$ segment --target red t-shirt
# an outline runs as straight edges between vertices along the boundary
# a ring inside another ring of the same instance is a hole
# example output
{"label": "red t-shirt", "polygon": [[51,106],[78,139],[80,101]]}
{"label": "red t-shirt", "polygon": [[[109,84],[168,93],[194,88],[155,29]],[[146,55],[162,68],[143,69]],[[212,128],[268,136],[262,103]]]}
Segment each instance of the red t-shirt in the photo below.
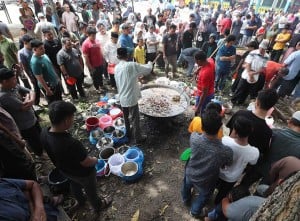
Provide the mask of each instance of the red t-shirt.
{"label": "red t-shirt", "polygon": [[98,67],[102,65],[103,63],[103,58],[100,44],[98,40],[92,41],[88,38],[87,38],[82,45],[82,50],[83,54],[88,56],[89,58],[90,63],[92,67]]}
{"label": "red t-shirt", "polygon": [[278,71],[282,66],[283,68],[283,64],[278,63],[273,61],[267,61],[266,67],[265,70],[265,81],[268,82],[269,82]]}
{"label": "red t-shirt", "polygon": [[220,29],[221,34],[224,34],[225,30],[228,29],[230,30],[231,28],[232,22],[230,18],[224,18],[223,20],[222,18],[221,25],[221,31]]}
{"label": "red t-shirt", "polygon": [[208,87],[208,94],[206,95],[212,95],[214,92],[215,71],[215,66],[214,61],[211,57],[207,59],[208,63],[206,65],[202,66],[198,73],[198,78],[197,87],[199,96],[201,96],[204,88]]}

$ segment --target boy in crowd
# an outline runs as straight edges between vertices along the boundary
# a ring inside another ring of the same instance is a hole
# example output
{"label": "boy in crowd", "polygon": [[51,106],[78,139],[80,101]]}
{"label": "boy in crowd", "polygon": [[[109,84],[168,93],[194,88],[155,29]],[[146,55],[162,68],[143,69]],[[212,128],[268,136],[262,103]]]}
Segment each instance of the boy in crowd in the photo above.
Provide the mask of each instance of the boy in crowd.
{"label": "boy in crowd", "polygon": [[[219,169],[224,166],[232,164],[233,151],[228,147],[223,145],[217,135],[219,130],[222,125],[222,117],[216,112],[211,112],[203,113],[202,118],[202,126],[203,134],[192,133],[190,138],[191,156],[186,165],[182,189],[181,188],[182,199],[185,205],[191,205],[190,214],[194,217],[198,218],[204,215],[202,212],[204,206],[214,191],[219,174]],[[192,202],[192,187],[199,193]]]}
{"label": "boy in crowd", "polygon": [[233,129],[230,136],[224,136],[222,139],[222,143],[227,146],[231,148],[233,152],[233,162],[231,165],[224,168],[221,168],[219,178],[220,178],[217,185],[218,193],[215,199],[215,204],[221,203],[221,201],[227,194],[232,188],[241,176],[248,163],[251,165],[255,165],[259,157],[259,152],[257,148],[252,146],[248,144],[248,138],[252,130],[252,122],[244,117],[238,116],[233,123]]}
{"label": "boy in crowd", "polygon": [[88,156],[87,152],[82,143],[78,140],[72,137],[72,135],[67,131],[72,127],[74,120],[74,115],[76,111],[76,107],[71,103],[63,101],[56,101],[51,104],[49,108],[49,116],[51,124],[51,127],[43,129],[41,136],[42,144],[51,160],[56,167],[69,179],[72,191],[80,206],[84,205],[85,199],[82,189],[83,187],[87,196],[96,214],[111,204],[111,198],[100,198],[97,193],[96,186],[96,171],[95,166],[97,163],[97,158]]}
{"label": "boy in crowd", "polygon": [[270,144],[272,136],[272,131],[266,123],[265,119],[267,115],[269,109],[273,107],[276,103],[278,99],[278,96],[276,91],[272,89],[266,89],[268,90],[263,90],[259,92],[255,102],[255,109],[252,111],[245,110],[241,110],[235,113],[229,121],[226,126],[230,129],[230,135],[232,132],[234,123],[237,117],[241,117],[242,116],[248,119],[252,122],[253,129],[249,135],[248,141],[250,145],[258,148],[260,153],[260,157],[257,164],[246,169],[246,174],[242,180],[241,185],[245,185],[247,187],[251,187],[249,186],[260,178],[260,172],[259,172],[261,164],[267,156],[270,148]]}

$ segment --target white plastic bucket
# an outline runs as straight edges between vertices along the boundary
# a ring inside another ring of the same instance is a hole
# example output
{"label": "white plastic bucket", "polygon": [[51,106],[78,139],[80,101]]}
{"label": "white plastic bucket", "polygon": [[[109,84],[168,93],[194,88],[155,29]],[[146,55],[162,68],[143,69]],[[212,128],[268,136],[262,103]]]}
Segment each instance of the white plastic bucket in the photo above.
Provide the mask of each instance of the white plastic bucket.
{"label": "white plastic bucket", "polygon": [[110,169],[111,173],[115,175],[120,176],[121,172],[122,165],[125,163],[125,159],[124,158],[120,153],[115,153],[117,154],[113,154],[108,160],[108,162]]}

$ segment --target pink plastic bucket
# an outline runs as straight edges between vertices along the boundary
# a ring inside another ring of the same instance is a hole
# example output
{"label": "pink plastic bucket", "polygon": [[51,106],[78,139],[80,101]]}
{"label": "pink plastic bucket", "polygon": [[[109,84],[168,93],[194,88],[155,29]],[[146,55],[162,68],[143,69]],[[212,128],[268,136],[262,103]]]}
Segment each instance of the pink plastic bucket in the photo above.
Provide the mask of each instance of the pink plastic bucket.
{"label": "pink plastic bucket", "polygon": [[100,128],[104,129],[105,128],[109,126],[112,126],[113,120],[112,122],[112,117],[108,115],[106,115],[102,116],[99,120],[99,124]]}
{"label": "pink plastic bucket", "polygon": [[86,123],[85,121],[87,131],[90,131],[98,127],[99,125],[99,119],[96,117],[89,117],[86,119]]}

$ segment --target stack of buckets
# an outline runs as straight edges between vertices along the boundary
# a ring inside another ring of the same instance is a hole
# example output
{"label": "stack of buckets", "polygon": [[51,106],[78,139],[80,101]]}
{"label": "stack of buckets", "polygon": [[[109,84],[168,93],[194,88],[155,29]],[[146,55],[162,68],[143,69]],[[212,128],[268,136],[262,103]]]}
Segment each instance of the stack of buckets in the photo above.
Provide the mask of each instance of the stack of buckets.
{"label": "stack of buckets", "polygon": [[[123,155],[119,153],[115,153],[110,156],[107,161],[103,159],[99,159],[97,164],[96,167],[97,172],[97,176],[109,176],[111,173],[122,178],[123,181],[128,182],[130,183],[135,182],[141,178],[143,174],[143,169],[144,155],[142,151],[137,147],[133,146],[128,149]],[[108,173],[106,172],[109,167],[109,171]]]}

